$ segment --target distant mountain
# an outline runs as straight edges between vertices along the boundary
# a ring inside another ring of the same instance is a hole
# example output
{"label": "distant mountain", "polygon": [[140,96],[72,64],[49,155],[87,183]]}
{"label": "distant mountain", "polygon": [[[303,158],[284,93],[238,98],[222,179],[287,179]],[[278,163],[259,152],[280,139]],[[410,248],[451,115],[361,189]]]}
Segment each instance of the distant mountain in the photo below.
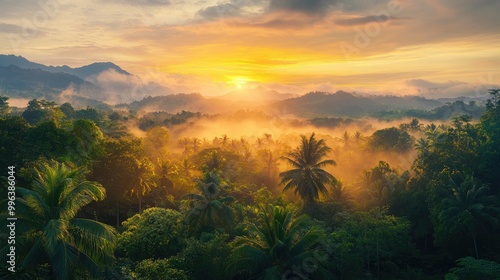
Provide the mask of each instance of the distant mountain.
{"label": "distant mountain", "polygon": [[132,102],[129,105],[125,104],[120,105],[117,107],[127,107],[133,110],[138,111],[149,112],[162,111],[170,113],[175,113],[183,111],[210,113],[220,113],[244,108],[248,107],[247,104],[240,102],[240,103],[204,97],[201,94],[193,93],[191,94],[178,94],[163,96],[147,97],[139,101]]}
{"label": "distant mountain", "polygon": [[13,65],[23,69],[38,69],[49,72],[54,73],[64,73],[76,76],[84,80],[85,79],[91,76],[95,76],[101,73],[109,70],[113,70],[121,74],[126,75],[130,75],[130,74],[115,64],[110,62],[98,62],[88,65],[76,68],[72,68],[66,65],[62,66],[48,66],[30,61],[25,58],[21,56],[9,55],[0,55],[0,66],[8,66]]}
{"label": "distant mountain", "polygon": [[187,111],[209,113],[220,113],[234,111],[243,109],[256,110],[260,110],[272,115],[285,115],[289,114],[301,117],[313,118],[314,117],[354,117],[373,116],[378,112],[382,112],[388,110],[430,110],[444,105],[440,101],[411,96],[400,97],[394,96],[362,96],[350,93],[340,91],[336,93],[313,92],[299,97],[286,99],[281,101],[268,101],[264,104],[238,101],[223,100],[219,97],[215,98],[206,98],[199,94],[178,94],[165,96],[149,97],[143,99],[123,106],[138,111],[155,112],[162,111],[172,113],[176,113],[183,110]]}
{"label": "distant mountain", "polygon": [[326,116],[343,117],[359,117],[368,116],[379,111],[388,110],[407,110],[411,109],[428,110],[436,108],[444,104],[436,100],[431,100],[419,97],[411,96],[397,97],[399,96],[363,96],[341,91],[335,93],[313,92],[307,94],[299,97],[276,102],[269,106],[269,110],[274,110],[283,114],[291,114],[302,117],[322,117]]}
{"label": "distant mountain", "polygon": [[22,69],[13,65],[5,67],[0,65],[0,95],[9,97],[22,98],[40,98],[52,100],[57,100],[63,91],[71,88],[73,91],[77,91],[88,98],[99,98],[100,91],[98,87],[91,83],[83,80],[76,76],[64,73],[52,73],[38,69]]}
{"label": "distant mountain", "polygon": [[263,87],[259,86],[259,87],[252,89],[243,89],[232,91],[224,95],[218,96],[216,98],[224,100],[233,101],[238,102],[238,101],[242,102],[261,103],[272,101],[279,101],[295,97],[293,94],[287,93],[280,93],[274,90],[269,90]]}
{"label": "distant mountain", "polygon": [[97,102],[101,106],[103,102],[110,104],[115,104],[121,102],[130,102],[141,99],[148,95],[163,95],[173,93],[170,89],[154,82],[145,83],[139,77],[130,74],[111,62],[99,62],[76,68],[72,68],[68,66],[48,66],[30,61],[21,56],[9,55],[0,55],[0,95],[14,98],[31,99],[35,98],[61,102],[73,101],[81,106],[91,106]]}
{"label": "distant mountain", "polygon": [[474,102],[478,104],[484,104],[492,97],[489,95],[477,95],[479,96],[469,97],[465,96],[450,98],[440,98],[436,99],[444,103],[453,103],[457,101],[461,101],[467,103]]}

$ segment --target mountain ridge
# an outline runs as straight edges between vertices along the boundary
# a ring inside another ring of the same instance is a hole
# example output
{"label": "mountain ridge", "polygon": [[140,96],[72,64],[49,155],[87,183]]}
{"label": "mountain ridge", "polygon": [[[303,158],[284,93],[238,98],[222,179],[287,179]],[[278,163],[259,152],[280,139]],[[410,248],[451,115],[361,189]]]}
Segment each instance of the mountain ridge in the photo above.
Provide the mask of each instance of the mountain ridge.
{"label": "mountain ridge", "polygon": [[84,80],[91,76],[95,76],[101,73],[106,71],[113,70],[119,73],[127,76],[131,74],[121,68],[117,65],[111,62],[96,62],[86,65],[79,67],[73,68],[66,65],[60,66],[49,66],[31,61],[21,56],[17,56],[12,54],[8,55],[4,55],[0,54],[0,66],[5,66],[13,65],[23,69],[38,69],[52,73],[60,73],[60,72],[76,76]]}

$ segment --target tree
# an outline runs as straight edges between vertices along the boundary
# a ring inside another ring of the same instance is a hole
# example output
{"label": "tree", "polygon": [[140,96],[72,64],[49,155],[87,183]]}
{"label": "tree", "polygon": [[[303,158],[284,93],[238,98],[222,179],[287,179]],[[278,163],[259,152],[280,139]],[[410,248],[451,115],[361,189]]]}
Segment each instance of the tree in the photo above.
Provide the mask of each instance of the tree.
{"label": "tree", "polygon": [[500,172],[496,172],[500,169],[500,89],[491,89],[490,92],[491,96],[486,105],[486,113],[482,116],[480,125],[486,136],[485,144],[481,148],[481,161],[479,164],[479,170],[478,175],[485,178],[490,185],[494,193],[500,193]]}
{"label": "tree", "polygon": [[119,236],[118,241],[117,256],[126,256],[136,261],[152,258],[165,258],[176,254],[181,248],[181,237],[184,235],[182,221],[182,215],[178,212],[174,210],[154,207],[146,209],[142,214],[136,214],[122,223],[126,230]]}
{"label": "tree", "polygon": [[98,126],[94,122],[89,120],[80,119],[74,121],[70,134],[75,137],[76,143],[76,149],[72,149],[69,151],[73,153],[69,154],[71,158],[78,163],[87,163],[98,156],[102,154],[103,150],[102,144],[104,141],[104,136],[102,132]]}
{"label": "tree", "polygon": [[471,175],[466,175],[464,180],[461,184],[457,184],[454,180],[450,179],[450,183],[452,195],[443,200],[442,210],[439,214],[440,227],[437,229],[446,234],[440,238],[447,238],[448,235],[456,235],[462,233],[468,234],[472,239],[476,256],[479,259],[477,243],[477,235],[481,229],[490,228],[497,226],[499,222],[498,216],[500,209],[496,197],[487,195],[489,188],[481,183]]}
{"label": "tree", "polygon": [[[410,236],[410,224],[406,219],[387,215],[385,210],[376,208],[368,212],[356,212],[351,214],[346,213],[344,218],[345,222],[342,224],[337,224],[338,229],[331,233],[329,238],[336,249],[333,253],[331,266],[336,274],[340,274],[341,279],[375,279],[368,274],[375,274],[377,279],[404,279],[405,274],[402,269],[407,268],[408,264],[412,263],[412,256],[416,253]],[[359,275],[363,270],[366,272],[365,276]]]}
{"label": "tree", "polygon": [[448,280],[456,280],[479,279],[498,279],[500,272],[500,264],[496,262],[488,260],[480,259],[475,259],[471,257],[466,257],[457,260],[457,267],[452,268],[446,276],[445,279]]}
{"label": "tree", "polygon": [[130,189],[130,195],[136,195],[138,199],[138,205],[139,213],[142,213],[142,200],[143,196],[153,188],[157,186],[154,177],[154,173],[153,166],[146,158],[141,161],[136,163],[135,174],[137,174],[132,181],[132,186]]}
{"label": "tree", "polygon": [[10,98],[6,97],[0,96],[0,117],[4,117],[8,115],[10,113],[10,109],[9,105],[7,101]]}
{"label": "tree", "polygon": [[185,272],[181,270],[169,267],[169,261],[166,259],[161,259],[155,260],[151,259],[147,259],[138,263],[135,268],[135,272],[138,280],[160,279],[179,280],[187,280],[189,279]]}
{"label": "tree", "polygon": [[370,146],[375,149],[391,150],[399,152],[404,152],[410,150],[413,144],[413,139],[405,130],[399,129],[395,127],[391,127],[375,131],[371,137]]}
{"label": "tree", "polygon": [[349,189],[345,186],[344,182],[340,179],[338,180],[334,180],[331,184],[331,192],[330,196],[332,200],[338,203],[347,208],[349,208],[355,204],[355,200],[353,198],[352,194]]}
{"label": "tree", "polygon": [[221,279],[230,279],[226,270],[228,260],[231,254],[231,248],[227,241],[228,235],[216,232],[212,233],[203,232],[199,238],[190,237],[186,242],[186,247],[181,250],[177,255],[173,256],[168,259],[168,267],[186,272],[190,279],[218,280]]}
{"label": "tree", "polygon": [[332,160],[322,160],[331,149],[325,143],[323,139],[317,140],[314,133],[308,138],[304,135],[301,136],[301,144],[293,151],[283,158],[293,167],[293,169],[280,173],[281,182],[284,186],[284,191],[291,189],[295,189],[295,193],[298,193],[305,203],[312,203],[318,199],[320,193],[325,194],[325,196],[328,192],[324,184],[329,184],[335,178],[331,174],[324,170],[323,167],[337,164]]}
{"label": "tree", "polygon": [[378,165],[369,171],[365,171],[362,184],[362,191],[367,201],[371,202],[372,205],[381,207],[386,205],[390,205],[398,196],[400,192],[404,189],[409,177],[409,173],[405,172],[400,176],[396,170],[391,168],[389,164],[383,161],[379,161]]}
{"label": "tree", "polygon": [[234,217],[233,211],[228,204],[233,202],[234,198],[224,196],[224,189],[228,187],[221,178],[219,173],[217,171],[213,172],[205,172],[203,179],[198,181],[198,187],[201,194],[197,194],[191,193],[183,195],[182,198],[188,199],[190,202],[190,208],[186,215],[186,221],[192,231],[201,231],[204,229],[213,229],[219,227],[227,229],[232,225]]}
{"label": "tree", "polygon": [[[53,162],[44,162],[35,169],[35,179],[32,189],[17,187],[16,191],[22,196],[16,199],[16,206],[17,228],[22,235],[20,242],[16,242],[19,252],[26,252],[20,266],[21,269],[33,268],[40,264],[48,263],[50,267],[51,278],[60,279],[67,279],[71,278],[77,267],[81,267],[95,276],[114,260],[113,254],[116,235],[116,231],[111,227],[93,220],[76,218],[78,211],[89,202],[105,199],[105,190],[101,185],[95,182],[85,181],[83,170],[74,168],[63,163]],[[7,209],[5,201],[3,205],[2,209]],[[2,256],[7,255],[2,251]]]}
{"label": "tree", "polygon": [[285,277],[294,275],[306,279],[332,279],[330,274],[320,263],[325,262],[328,257],[324,247],[320,243],[324,236],[324,231],[316,227],[309,227],[307,216],[294,217],[294,212],[279,206],[270,206],[268,211],[259,213],[263,224],[260,228],[254,224],[250,224],[249,234],[236,240],[230,267],[240,279],[289,279]]}
{"label": "tree", "polygon": [[[116,219],[116,226],[118,229],[120,222],[125,219],[120,219],[120,206],[125,200],[127,194],[131,194],[134,187],[135,189],[134,194],[144,186],[140,185],[142,179],[149,176],[141,166],[142,162],[147,161],[143,151],[140,139],[133,138],[131,139],[121,139],[117,141],[108,141],[104,143],[105,152],[94,162],[92,173],[92,179],[101,183],[106,189],[108,193],[108,198],[104,201],[105,211],[109,211],[113,202],[116,210],[114,218]],[[112,221],[108,220],[109,224]]]}
{"label": "tree", "polygon": [[60,109],[55,107],[56,103],[54,102],[44,100],[38,101],[36,98],[28,102],[28,106],[22,114],[23,118],[25,118],[27,122],[33,125],[38,124],[44,121],[52,121],[59,127],[61,121],[64,116],[64,114]]}

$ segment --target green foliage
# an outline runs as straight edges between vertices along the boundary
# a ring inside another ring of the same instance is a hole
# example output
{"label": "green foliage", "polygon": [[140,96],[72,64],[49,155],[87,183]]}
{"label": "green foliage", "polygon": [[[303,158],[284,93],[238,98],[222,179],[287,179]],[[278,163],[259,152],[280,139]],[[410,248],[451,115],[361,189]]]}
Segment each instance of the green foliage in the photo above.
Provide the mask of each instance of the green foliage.
{"label": "green foliage", "polygon": [[369,205],[371,207],[380,207],[392,205],[398,198],[400,194],[404,189],[409,178],[409,172],[405,172],[401,175],[386,162],[382,161],[379,161],[378,165],[370,170],[365,172],[360,183],[360,187],[364,203]]}
{"label": "green foliage", "polygon": [[440,245],[451,239],[454,240],[463,236],[471,237],[473,240],[476,257],[479,257],[476,237],[481,229],[483,233],[488,230],[493,231],[498,228],[499,222],[498,215],[500,215],[500,205],[497,198],[488,195],[489,188],[481,183],[471,175],[466,175],[462,182],[458,184],[450,177],[449,186],[450,194],[444,198],[439,209],[438,222],[436,225],[436,240]]}
{"label": "green foliage", "polygon": [[0,117],[4,117],[6,116],[10,113],[10,109],[9,105],[7,101],[9,99],[8,97],[0,96]]}
{"label": "green foliage", "polygon": [[345,217],[345,223],[337,230],[332,233],[329,238],[335,249],[334,252],[332,265],[336,273],[341,275],[342,279],[357,279],[364,274],[374,274],[380,279],[398,279],[397,275],[404,275],[406,267],[412,262],[412,258],[416,253],[410,235],[410,224],[407,220],[389,215],[387,215],[383,210],[375,209],[369,212],[357,212]]}
{"label": "green foliage", "polygon": [[203,179],[198,181],[198,187],[200,191],[200,194],[196,194],[192,193],[183,195],[182,197],[190,201],[190,207],[186,214],[186,221],[191,232],[200,232],[203,230],[212,230],[216,228],[224,228],[229,231],[233,223],[234,217],[233,211],[229,204],[233,202],[234,198],[225,195],[225,191],[228,187],[224,181],[220,178],[220,173],[216,171],[203,173]]}
{"label": "green foliage", "polygon": [[332,276],[324,267],[327,258],[326,247],[320,243],[324,238],[324,232],[321,228],[309,227],[307,216],[294,217],[294,212],[282,207],[270,205],[268,211],[259,213],[263,223],[261,227],[251,223],[247,236],[237,238],[234,244],[235,248],[231,260],[230,270],[241,279],[279,279],[290,276],[311,277],[315,279],[328,279]]}
{"label": "green foliage", "polygon": [[[189,279],[185,272],[181,270],[169,267],[169,261],[165,259],[154,260],[152,259],[147,259],[142,261],[137,264],[134,270],[137,275],[136,279],[141,280],[159,279],[180,280],[187,280]],[[199,279],[207,279],[205,278],[196,278]]]}
{"label": "green foliage", "polygon": [[[93,201],[103,200],[106,191],[98,183],[85,180],[83,170],[74,168],[65,164],[54,162],[45,162],[35,168],[35,179],[32,189],[17,187],[16,191],[21,195],[16,201],[17,228],[22,235],[18,237],[17,249],[21,256],[20,269],[35,268],[40,264],[49,263],[53,276],[59,279],[68,279],[75,272],[75,268],[80,267],[89,272],[91,276],[96,276],[108,265],[114,260],[113,255],[116,232],[112,227],[92,220],[77,218],[75,217],[81,208]],[[2,249],[2,258],[6,255],[7,246]],[[2,201],[2,209],[7,209],[6,201]],[[5,214],[2,214],[2,220],[5,220]]]}
{"label": "green foliage", "polygon": [[479,162],[479,174],[492,184],[489,185],[495,193],[500,193],[500,172],[494,172],[500,169],[500,89],[490,89],[491,98],[486,105],[486,113],[482,116],[480,125],[486,136],[484,145],[480,148],[481,158],[481,162]]}
{"label": "green foliage", "polygon": [[76,140],[70,133],[63,129],[57,127],[55,123],[51,121],[38,124],[36,127],[32,128],[27,131],[22,143],[22,148],[23,156],[25,161],[32,161],[37,159],[42,156],[48,159],[62,160],[66,157],[70,150],[75,148]]}
{"label": "green foliage", "polygon": [[374,149],[379,149],[389,151],[405,152],[411,149],[414,141],[412,137],[404,130],[393,127],[375,131],[371,137],[370,146]]}
{"label": "green foliage", "polygon": [[134,260],[144,260],[150,258],[166,258],[175,254],[181,249],[181,243],[184,232],[181,214],[175,210],[159,208],[154,207],[147,209],[141,214],[137,214],[122,223],[125,228],[125,232],[121,233],[118,239],[117,255],[129,257]]}
{"label": "green foliage", "polygon": [[490,280],[500,279],[500,264],[496,262],[488,260],[481,259],[477,259],[470,257],[466,257],[457,260],[457,267],[450,269],[449,273],[445,277],[446,280],[457,280],[480,279],[492,279]]}
{"label": "green foliage", "polygon": [[32,99],[34,100],[29,101],[27,107],[22,115],[26,120],[30,124],[34,125],[38,124],[42,122],[50,121],[54,122],[59,127],[63,118],[64,114],[59,108],[55,107],[56,103],[54,102],[43,100],[39,101],[36,99]]}
{"label": "green foliage", "polygon": [[24,157],[23,142],[26,134],[29,129],[29,125],[23,118],[19,117],[14,117],[10,118],[0,118],[0,167],[2,170],[6,170],[7,166],[11,165],[18,166],[22,166],[22,163],[27,159]]}
{"label": "green foliage", "polygon": [[304,135],[301,136],[301,144],[293,151],[283,158],[293,167],[293,169],[280,173],[281,182],[284,186],[283,191],[294,189],[296,194],[299,194],[302,199],[307,203],[313,202],[319,199],[320,192],[325,195],[328,193],[325,185],[330,183],[335,177],[322,168],[329,165],[335,165],[334,160],[322,160],[331,149],[325,143],[323,139],[317,140],[314,133],[308,138]]}
{"label": "green foliage", "polygon": [[186,273],[190,279],[203,279],[208,280],[229,279],[225,269],[231,254],[231,249],[227,242],[228,236],[224,234],[214,233],[216,234],[202,233],[200,239],[191,238],[186,241],[186,247],[178,254],[168,259],[168,265],[173,268],[187,272]]}
{"label": "green foliage", "polygon": [[[154,184],[153,172],[152,167],[145,155],[142,146],[141,140],[136,138],[123,138],[118,140],[111,140],[104,142],[104,152],[94,162],[91,175],[92,179],[101,183],[106,189],[108,193],[108,198],[100,205],[105,208],[102,212],[115,208],[116,228],[121,221],[120,216],[122,212],[120,208],[121,204],[124,204],[131,195],[137,195],[138,203],[138,211],[142,205],[142,197]],[[109,218],[105,217],[108,223],[114,223]]]}
{"label": "green foliage", "polygon": [[74,121],[70,133],[72,136],[76,138],[76,149],[72,150],[70,156],[75,162],[79,163],[84,164],[101,155],[104,151],[102,145],[104,141],[104,136],[102,132],[98,126],[92,121],[88,120],[79,119]]}

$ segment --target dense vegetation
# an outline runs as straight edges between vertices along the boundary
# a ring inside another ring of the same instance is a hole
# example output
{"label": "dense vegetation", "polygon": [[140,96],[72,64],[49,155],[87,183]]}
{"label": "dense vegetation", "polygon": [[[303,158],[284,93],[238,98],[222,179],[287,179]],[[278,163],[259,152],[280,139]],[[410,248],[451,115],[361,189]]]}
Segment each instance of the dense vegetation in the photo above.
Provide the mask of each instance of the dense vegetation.
{"label": "dense vegetation", "polygon": [[[13,274],[2,267],[1,278],[66,279],[442,279],[499,279],[500,272],[500,220],[500,90],[490,90],[491,96],[478,122],[469,115],[457,115],[444,124],[423,124],[416,118],[399,126],[379,128],[368,136],[362,131],[324,132],[301,134],[288,132],[233,138],[225,134],[209,139],[181,133],[202,119],[217,120],[221,117],[185,112],[177,114],[160,113],[138,116],[133,112],[104,112],[90,108],[77,110],[67,103],[59,106],[53,102],[33,100],[21,115],[12,114],[7,98],[0,98],[0,167],[3,193],[7,193],[7,166],[15,166],[17,182],[16,215],[18,219],[17,244],[17,272]],[[134,123],[144,130],[140,138],[127,133],[126,126]],[[2,247],[1,260],[5,263],[8,236],[3,230],[0,236]],[[244,111],[231,116],[236,121],[245,120]],[[315,119],[320,124],[339,120]],[[2,201],[1,210],[6,211],[8,201]],[[253,114],[252,118],[266,118],[263,114]],[[6,213],[2,212],[1,221],[6,224]]]}

